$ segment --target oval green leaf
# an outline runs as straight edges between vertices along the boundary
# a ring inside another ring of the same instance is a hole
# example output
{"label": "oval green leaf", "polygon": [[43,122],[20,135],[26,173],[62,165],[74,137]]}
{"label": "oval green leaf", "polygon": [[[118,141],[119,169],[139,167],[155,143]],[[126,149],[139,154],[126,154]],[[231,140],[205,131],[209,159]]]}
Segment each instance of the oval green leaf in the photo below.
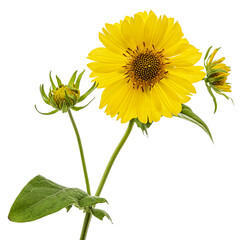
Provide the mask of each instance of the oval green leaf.
{"label": "oval green leaf", "polygon": [[16,222],[26,222],[33,221],[48,215],[56,212],[66,207],[69,211],[69,206],[73,205],[81,209],[82,208],[94,205],[98,203],[106,202],[106,200],[102,198],[98,197],[93,197],[89,202],[89,195],[85,192],[77,188],[68,188],[53,182],[47,179],[40,175],[38,175],[29,182],[27,184],[22,190],[14,202],[11,208],[8,216],[11,221]]}

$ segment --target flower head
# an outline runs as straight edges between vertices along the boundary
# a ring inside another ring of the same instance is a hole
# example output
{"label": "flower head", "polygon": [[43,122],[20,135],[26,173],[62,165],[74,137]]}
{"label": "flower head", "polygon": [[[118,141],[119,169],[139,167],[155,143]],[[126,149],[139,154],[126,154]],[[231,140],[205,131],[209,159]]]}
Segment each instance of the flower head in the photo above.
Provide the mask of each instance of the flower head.
{"label": "flower head", "polygon": [[171,18],[164,16],[157,17],[151,10],[150,13],[142,12],[135,14],[134,17],[127,17],[119,23],[111,24],[106,24],[103,33],[99,33],[99,38],[104,46],[93,50],[89,53],[88,58],[93,61],[87,65],[92,70],[91,77],[94,77],[93,81],[98,82],[98,88],[104,88],[100,104],[100,108],[106,107],[105,112],[112,117],[116,116],[123,123],[135,118],[145,124],[159,121],[161,116],[170,117],[181,112],[182,104],[188,101],[192,93],[195,93],[195,89],[192,84],[201,80],[205,75],[201,66],[195,66],[201,57],[201,53],[184,38],[180,25]]}
{"label": "flower head", "polygon": [[80,81],[84,72],[80,73],[77,79],[76,80],[77,75],[77,71],[75,71],[69,81],[67,85],[62,84],[61,80],[56,75],[58,86],[57,88],[53,81],[51,75],[51,71],[49,75],[50,78],[51,86],[48,96],[46,95],[43,84],[40,87],[40,92],[45,103],[55,108],[56,109],[48,113],[42,113],[37,110],[37,107],[36,110],[40,113],[46,115],[53,114],[61,110],[63,113],[68,111],[70,108],[76,111],[82,109],[88,105],[89,103],[87,105],[79,107],[75,106],[78,103],[84,100],[95,88],[95,84],[84,94],[80,96],[80,91],[79,89]]}
{"label": "flower head", "polygon": [[213,90],[217,93],[224,96],[228,99],[231,99],[222,92],[231,92],[231,87],[229,83],[227,82],[227,78],[229,75],[231,70],[229,66],[222,62],[225,60],[225,56],[217,60],[214,60],[216,54],[219,50],[220,48],[215,49],[212,53],[212,54],[208,55],[212,47],[210,47],[207,52],[204,59],[204,63],[206,70],[207,76],[206,74],[205,82],[208,90],[214,101],[215,107],[215,111],[213,112],[216,112],[217,108],[217,104],[215,96],[213,94],[212,90]]}

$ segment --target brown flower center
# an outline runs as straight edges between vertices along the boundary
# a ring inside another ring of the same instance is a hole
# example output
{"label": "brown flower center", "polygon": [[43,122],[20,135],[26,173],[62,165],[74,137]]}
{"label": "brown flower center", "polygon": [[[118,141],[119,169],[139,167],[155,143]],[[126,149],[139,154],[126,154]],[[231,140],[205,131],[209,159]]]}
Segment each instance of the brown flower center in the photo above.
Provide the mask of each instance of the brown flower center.
{"label": "brown flower center", "polygon": [[151,90],[152,87],[162,79],[167,73],[166,68],[166,64],[169,64],[168,59],[163,57],[163,50],[159,51],[155,51],[154,45],[152,45],[152,49],[145,48],[145,43],[143,43],[143,49],[140,50],[138,46],[133,50],[129,48],[124,56],[128,58],[128,63],[122,67],[126,69],[126,73],[125,73],[128,84],[130,81],[133,85],[133,88],[142,89],[142,91],[146,91],[147,89]]}

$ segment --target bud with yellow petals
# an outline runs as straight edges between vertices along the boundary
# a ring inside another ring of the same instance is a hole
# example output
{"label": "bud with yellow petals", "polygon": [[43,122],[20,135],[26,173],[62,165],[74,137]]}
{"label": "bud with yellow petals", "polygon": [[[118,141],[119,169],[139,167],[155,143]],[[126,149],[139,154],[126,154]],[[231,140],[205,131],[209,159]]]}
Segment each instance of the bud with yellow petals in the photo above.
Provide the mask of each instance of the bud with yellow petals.
{"label": "bud with yellow petals", "polygon": [[214,113],[216,112],[217,108],[217,102],[212,90],[213,90],[217,93],[224,96],[228,99],[229,99],[233,100],[225,94],[223,93],[226,92],[231,92],[231,88],[230,83],[227,82],[227,78],[229,75],[231,70],[229,66],[222,62],[225,60],[225,56],[217,60],[213,60],[216,54],[219,50],[220,48],[215,49],[212,53],[212,54],[208,55],[212,47],[210,47],[207,51],[207,52],[204,59],[204,64],[206,71],[205,83],[208,90],[213,99],[215,107]]}

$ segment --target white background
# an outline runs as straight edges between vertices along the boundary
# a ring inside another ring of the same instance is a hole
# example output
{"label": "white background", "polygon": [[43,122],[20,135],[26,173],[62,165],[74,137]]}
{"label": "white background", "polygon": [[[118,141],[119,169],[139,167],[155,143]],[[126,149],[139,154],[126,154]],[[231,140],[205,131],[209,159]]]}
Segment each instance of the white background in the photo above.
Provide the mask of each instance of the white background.
{"label": "white background", "polygon": [[[50,70],[64,81],[68,81],[74,71],[86,69],[81,86],[82,93],[91,86],[89,78],[90,70],[86,68],[88,54],[92,49],[101,46],[98,35],[105,23],[114,23],[139,11],[152,10],[159,16],[165,14],[178,20],[187,39],[204,53],[210,45],[222,48],[218,56],[225,56],[227,64],[233,68],[228,81],[232,83],[233,92],[229,95],[235,100],[235,105],[218,95],[218,112],[213,116],[213,102],[202,82],[195,84],[197,92],[188,104],[208,125],[212,133],[215,145],[198,126],[177,118],[168,119],[164,118],[150,127],[148,139],[136,126],[118,157],[101,195],[109,200],[109,205],[103,204],[98,207],[106,210],[113,219],[113,225],[107,220],[92,219],[87,240],[104,239],[203,240],[240,240],[240,204],[239,109],[239,22],[239,8],[236,0],[220,1],[189,1],[185,0],[109,1],[105,0],[97,1],[47,1],[5,0],[0,3],[0,22],[1,26],[0,49],[0,86],[1,122],[0,126],[1,150],[0,186],[1,190],[0,205],[0,239],[6,240],[79,239],[84,214],[77,209],[73,209],[68,213],[64,210],[36,221],[22,224],[10,222],[7,218],[10,207],[19,192],[30,179],[39,174],[68,187],[77,187],[85,189],[84,179],[75,136],[68,115],[60,113],[49,116],[42,116],[35,111],[34,104],[42,111],[52,111],[50,107],[44,104],[39,91],[39,85],[43,83],[47,90],[50,85],[48,74]],[[96,97],[94,102],[85,110],[73,113],[83,142],[92,191],[95,192],[106,164],[127,126],[104,114],[104,110],[98,110],[102,90],[97,90],[91,95]]]}

